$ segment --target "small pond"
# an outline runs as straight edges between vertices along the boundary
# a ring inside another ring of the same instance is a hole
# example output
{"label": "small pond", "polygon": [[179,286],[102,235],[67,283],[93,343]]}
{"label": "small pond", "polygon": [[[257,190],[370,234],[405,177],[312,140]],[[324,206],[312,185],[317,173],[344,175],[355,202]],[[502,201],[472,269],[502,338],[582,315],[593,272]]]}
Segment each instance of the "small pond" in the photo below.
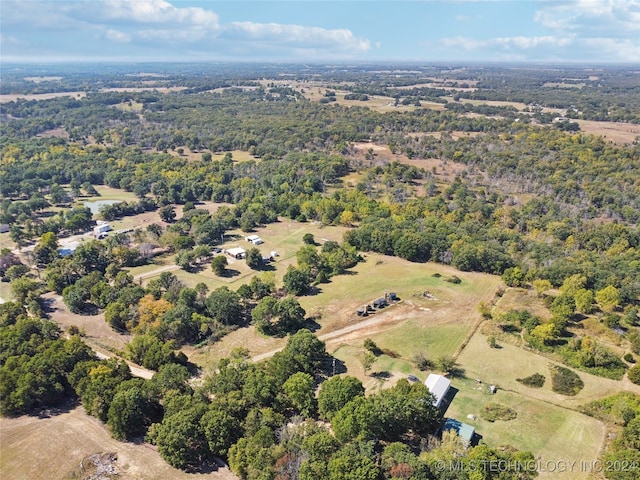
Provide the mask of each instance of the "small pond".
{"label": "small pond", "polygon": [[121,202],[118,200],[97,200],[95,201],[85,201],[83,204],[84,206],[89,208],[93,214],[95,214],[99,213],[100,208],[105,205],[112,205]]}

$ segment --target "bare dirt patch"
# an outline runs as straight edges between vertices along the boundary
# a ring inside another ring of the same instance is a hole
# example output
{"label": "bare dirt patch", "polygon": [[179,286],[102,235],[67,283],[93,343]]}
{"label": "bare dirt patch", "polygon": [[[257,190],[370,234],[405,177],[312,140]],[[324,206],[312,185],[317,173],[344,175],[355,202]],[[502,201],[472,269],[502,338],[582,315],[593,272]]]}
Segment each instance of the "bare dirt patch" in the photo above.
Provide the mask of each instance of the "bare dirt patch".
{"label": "bare dirt patch", "polygon": [[53,129],[42,132],[36,135],[36,137],[47,138],[58,137],[62,138],[69,139],[70,137],[69,133],[67,132],[65,128],[56,128],[58,129]]}
{"label": "bare dirt patch", "polygon": [[111,452],[115,455],[114,467],[118,470],[118,477],[127,480],[159,480],[170,479],[181,480],[194,478],[212,480],[238,480],[227,468],[220,468],[217,472],[198,474],[189,474],[176,469],[165,463],[158,453],[155,447],[145,443],[130,443],[120,442],[110,437],[107,427],[98,420],[85,414],[81,406],[49,416],[26,416],[0,419],[0,435],[2,439],[0,446],[0,478],[8,479],[48,480],[53,478],[63,479],[71,472],[76,471],[81,462],[90,455]]}

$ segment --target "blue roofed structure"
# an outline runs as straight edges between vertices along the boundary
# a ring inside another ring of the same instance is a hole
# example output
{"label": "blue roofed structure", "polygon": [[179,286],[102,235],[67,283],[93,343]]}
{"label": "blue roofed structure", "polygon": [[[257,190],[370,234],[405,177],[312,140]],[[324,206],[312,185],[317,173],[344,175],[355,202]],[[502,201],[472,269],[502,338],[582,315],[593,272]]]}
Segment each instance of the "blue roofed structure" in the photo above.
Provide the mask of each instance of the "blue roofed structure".
{"label": "blue roofed structure", "polygon": [[475,432],[475,428],[472,426],[451,418],[447,418],[442,429],[443,433],[445,431],[451,430],[455,431],[457,435],[461,438],[464,444],[468,446],[471,445]]}

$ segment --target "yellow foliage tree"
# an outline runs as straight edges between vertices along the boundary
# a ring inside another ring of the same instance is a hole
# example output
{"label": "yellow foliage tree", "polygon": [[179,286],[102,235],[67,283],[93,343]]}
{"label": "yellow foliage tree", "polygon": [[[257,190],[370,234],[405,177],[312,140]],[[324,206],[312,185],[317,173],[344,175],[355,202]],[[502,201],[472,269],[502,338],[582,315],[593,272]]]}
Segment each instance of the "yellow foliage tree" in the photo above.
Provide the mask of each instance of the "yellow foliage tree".
{"label": "yellow foliage tree", "polygon": [[173,307],[173,304],[162,298],[157,300],[151,295],[146,295],[140,299],[138,306],[137,322],[132,325],[127,325],[128,329],[136,333],[144,333],[149,329],[157,328],[160,324],[161,318],[164,313]]}

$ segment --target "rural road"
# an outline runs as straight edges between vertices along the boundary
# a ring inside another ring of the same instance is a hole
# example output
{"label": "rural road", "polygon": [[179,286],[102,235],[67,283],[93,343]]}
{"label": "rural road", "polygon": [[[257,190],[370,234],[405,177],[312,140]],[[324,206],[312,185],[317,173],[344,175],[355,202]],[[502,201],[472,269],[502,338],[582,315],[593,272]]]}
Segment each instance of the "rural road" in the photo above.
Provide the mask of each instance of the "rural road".
{"label": "rural road", "polygon": [[164,266],[152,271],[144,273],[139,274],[134,276],[134,280],[140,280],[157,275],[164,272],[169,271],[175,270],[181,268],[177,265],[173,264],[173,265]]}
{"label": "rural road", "polygon": [[[142,378],[147,380],[151,379],[156,372],[143,368],[125,360],[128,365],[132,375],[136,377]],[[97,350],[93,345],[92,348],[94,352],[99,359],[108,359],[114,357],[120,358],[113,354],[109,353],[105,353]]]}

